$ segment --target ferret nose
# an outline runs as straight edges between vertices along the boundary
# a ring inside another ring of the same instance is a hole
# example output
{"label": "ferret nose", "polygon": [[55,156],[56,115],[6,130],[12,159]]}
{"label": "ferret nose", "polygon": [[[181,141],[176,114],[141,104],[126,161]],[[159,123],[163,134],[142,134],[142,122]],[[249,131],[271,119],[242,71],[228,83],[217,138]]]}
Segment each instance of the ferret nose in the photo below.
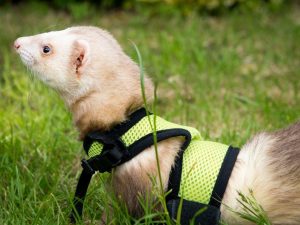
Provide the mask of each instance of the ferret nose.
{"label": "ferret nose", "polygon": [[18,40],[18,38],[14,43],[14,47],[16,50],[20,48],[20,44]]}

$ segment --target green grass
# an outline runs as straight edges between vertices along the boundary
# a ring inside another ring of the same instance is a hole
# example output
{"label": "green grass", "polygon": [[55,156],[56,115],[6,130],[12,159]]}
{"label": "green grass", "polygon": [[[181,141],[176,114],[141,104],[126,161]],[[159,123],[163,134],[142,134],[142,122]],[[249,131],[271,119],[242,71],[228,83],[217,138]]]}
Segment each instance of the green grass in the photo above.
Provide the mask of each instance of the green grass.
{"label": "green grass", "polygon": [[[37,4],[35,11],[25,6],[13,8],[0,8],[0,178],[0,224],[67,224],[73,193],[80,170],[79,161],[84,155],[69,113],[68,113],[58,95],[31,77],[11,47],[15,38],[78,24],[89,24],[99,26],[109,30],[120,41],[126,52],[137,61],[136,53],[129,40],[136,42],[142,55],[145,69],[158,85],[158,98],[157,113],[167,119],[193,126],[199,129],[205,138],[239,146],[255,133],[262,130],[275,130],[299,119],[300,105],[300,77],[299,73],[300,55],[300,10],[295,6],[286,8],[276,12],[265,10],[250,13],[234,12],[228,15],[219,17],[206,17],[194,15],[184,18],[176,15],[168,16],[159,16],[146,13],[142,14],[119,12],[95,12],[88,18],[76,21],[63,12],[55,12]],[[87,197],[84,218],[92,224],[100,219],[100,215],[110,201],[119,210],[113,221],[130,225],[130,217],[124,207],[119,205],[104,192],[102,176],[98,175],[93,180]],[[154,211],[145,206],[146,215],[143,223],[150,224],[156,215]]]}

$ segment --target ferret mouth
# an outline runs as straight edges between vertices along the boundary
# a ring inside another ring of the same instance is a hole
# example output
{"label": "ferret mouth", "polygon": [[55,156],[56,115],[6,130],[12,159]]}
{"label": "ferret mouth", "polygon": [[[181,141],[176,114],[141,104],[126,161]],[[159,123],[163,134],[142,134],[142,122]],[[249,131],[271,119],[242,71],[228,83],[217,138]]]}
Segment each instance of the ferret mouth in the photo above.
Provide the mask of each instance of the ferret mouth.
{"label": "ferret mouth", "polygon": [[23,49],[22,48],[19,52],[20,57],[23,63],[27,66],[32,66],[35,62],[35,60],[31,53],[30,53],[27,51]]}

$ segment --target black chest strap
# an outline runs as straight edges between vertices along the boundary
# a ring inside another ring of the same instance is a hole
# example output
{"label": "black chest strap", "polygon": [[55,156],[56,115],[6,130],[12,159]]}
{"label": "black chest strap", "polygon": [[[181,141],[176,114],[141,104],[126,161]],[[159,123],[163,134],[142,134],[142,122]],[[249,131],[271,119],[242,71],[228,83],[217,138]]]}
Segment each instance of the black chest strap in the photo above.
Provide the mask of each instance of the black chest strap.
{"label": "black chest strap", "polygon": [[219,209],[217,207],[200,203],[198,202],[189,201],[184,199],[176,198],[177,199],[172,199],[167,202],[167,207],[171,218],[176,219],[179,207],[181,207],[180,225],[184,225],[196,224],[207,225],[215,225],[219,224],[221,214]]}
{"label": "black chest strap", "polygon": [[[121,140],[121,136],[124,134],[133,126],[146,116],[146,112],[145,109],[140,109],[131,115],[128,121],[118,125],[110,131],[105,133],[97,131],[92,132],[87,135],[84,140],[83,147],[87,154],[94,141],[101,143],[103,145],[103,149],[100,154],[90,158],[91,159],[84,159],[80,162],[83,169],[77,184],[73,204],[72,211],[70,217],[72,223],[76,223],[76,218],[81,220],[83,208],[83,204],[91,178],[95,172],[109,172],[114,168],[130,160],[147,148],[154,145],[154,138],[153,133],[144,136],[130,145],[131,146],[126,146]],[[191,135],[189,131],[181,128],[170,129],[157,131],[157,142],[159,142],[174,137],[183,136],[185,140],[182,145],[182,149],[186,149],[191,140]]]}
{"label": "black chest strap", "polygon": [[[227,185],[239,153],[239,148],[235,148],[230,145],[223,161],[212,192],[210,200],[208,204],[203,204],[201,203],[178,198],[178,194],[180,186],[181,174],[182,169],[183,149],[179,154],[175,162],[175,167],[171,171],[169,180],[168,189],[172,189],[172,192],[167,197],[167,207],[170,215],[173,219],[177,218],[178,209],[181,208],[180,225],[198,224],[205,225],[215,225],[219,224],[221,214],[220,209],[221,203],[226,190]],[[193,221],[191,224],[191,220]]]}

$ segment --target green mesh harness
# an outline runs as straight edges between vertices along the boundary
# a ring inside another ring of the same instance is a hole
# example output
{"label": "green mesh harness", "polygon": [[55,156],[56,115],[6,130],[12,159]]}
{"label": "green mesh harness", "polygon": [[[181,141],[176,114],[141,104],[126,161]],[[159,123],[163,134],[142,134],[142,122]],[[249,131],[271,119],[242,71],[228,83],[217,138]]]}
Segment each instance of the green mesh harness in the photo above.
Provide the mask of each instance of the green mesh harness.
{"label": "green mesh harness", "polygon": [[168,189],[171,191],[167,198],[169,212],[172,217],[176,218],[177,211],[181,197],[183,200],[183,205],[181,221],[182,224],[188,224],[189,220],[200,209],[206,206],[207,210],[200,214],[197,221],[204,225],[210,225],[217,224],[220,216],[219,207],[227,185],[228,181],[239,151],[235,148],[220,143],[203,140],[198,130],[194,128],[180,125],[172,123],[152,114],[147,117],[145,109],[140,109],[131,115],[128,121],[118,125],[110,131],[105,133],[95,132],[90,133],[85,137],[84,144],[84,148],[90,159],[82,161],[83,171],[87,176],[81,176],[76,190],[74,203],[76,211],[71,218],[75,220],[74,216],[77,212],[81,217],[82,209],[82,203],[78,199],[83,201],[88,184],[81,189],[79,183],[89,183],[91,177],[96,171],[103,172],[109,172],[115,167],[131,159],[148,147],[154,144],[152,127],[155,121],[158,142],[172,137],[181,136],[185,139],[170,175]]}

